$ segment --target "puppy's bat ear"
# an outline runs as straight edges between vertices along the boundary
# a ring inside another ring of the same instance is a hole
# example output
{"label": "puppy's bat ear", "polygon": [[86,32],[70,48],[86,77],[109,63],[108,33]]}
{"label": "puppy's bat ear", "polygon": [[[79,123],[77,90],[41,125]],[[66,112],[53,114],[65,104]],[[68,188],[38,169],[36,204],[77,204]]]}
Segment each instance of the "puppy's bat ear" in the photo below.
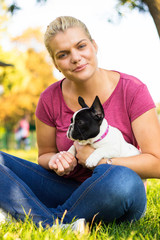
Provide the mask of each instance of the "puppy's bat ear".
{"label": "puppy's bat ear", "polygon": [[103,107],[98,96],[96,96],[94,101],[90,109],[91,109],[93,116],[95,119],[102,121],[104,117],[105,116]]}
{"label": "puppy's bat ear", "polygon": [[84,100],[80,95],[78,98],[78,101],[82,108],[84,108],[88,107],[89,108],[86,104]]}

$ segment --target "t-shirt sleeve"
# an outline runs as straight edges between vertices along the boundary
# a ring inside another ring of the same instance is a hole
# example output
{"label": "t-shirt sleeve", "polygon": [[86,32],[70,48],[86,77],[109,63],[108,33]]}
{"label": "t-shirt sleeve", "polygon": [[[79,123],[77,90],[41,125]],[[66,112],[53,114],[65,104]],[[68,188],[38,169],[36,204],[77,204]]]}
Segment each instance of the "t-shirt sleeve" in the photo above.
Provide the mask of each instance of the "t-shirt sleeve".
{"label": "t-shirt sleeve", "polygon": [[46,102],[42,93],[41,95],[36,108],[36,112],[35,113],[37,118],[41,121],[50,126],[55,127],[55,122],[53,118],[53,109],[51,109],[51,107],[47,104],[47,100]]}
{"label": "t-shirt sleeve", "polygon": [[153,108],[155,108],[155,104],[150,94],[146,85],[144,84],[140,86],[139,86],[135,92],[135,93],[130,103],[129,110],[129,115],[131,122],[133,121],[141,115],[149,110]]}

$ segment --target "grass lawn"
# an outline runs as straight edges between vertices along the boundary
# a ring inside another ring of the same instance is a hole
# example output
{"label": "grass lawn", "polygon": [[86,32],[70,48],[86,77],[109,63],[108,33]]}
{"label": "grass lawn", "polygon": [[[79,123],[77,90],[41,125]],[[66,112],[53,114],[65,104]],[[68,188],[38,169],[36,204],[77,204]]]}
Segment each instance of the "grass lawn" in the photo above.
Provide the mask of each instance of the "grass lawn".
{"label": "grass lawn", "polygon": [[[82,235],[72,232],[70,228],[63,230],[59,228],[55,229],[53,233],[52,228],[48,229],[43,229],[40,225],[38,229],[31,220],[27,219],[24,223],[20,222],[6,223],[2,223],[0,226],[0,239],[15,240],[48,240],[52,239],[57,240],[80,240],[78,239],[87,240],[120,240],[124,239],[131,240],[160,240],[160,180],[152,179],[148,180],[147,191],[147,195],[148,203],[147,210],[146,214],[144,218],[135,223],[123,223],[120,225],[116,225],[115,223],[111,223],[107,225],[101,223],[89,229],[89,233],[87,232]],[[9,150],[8,153],[21,157],[28,160],[36,162],[37,156],[37,151],[35,150],[26,151],[20,150]]]}

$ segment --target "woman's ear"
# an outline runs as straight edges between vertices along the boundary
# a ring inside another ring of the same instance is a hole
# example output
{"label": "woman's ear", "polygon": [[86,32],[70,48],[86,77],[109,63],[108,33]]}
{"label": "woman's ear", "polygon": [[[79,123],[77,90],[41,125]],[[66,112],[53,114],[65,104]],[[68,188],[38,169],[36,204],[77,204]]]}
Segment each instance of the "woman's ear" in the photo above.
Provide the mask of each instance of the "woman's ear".
{"label": "woman's ear", "polygon": [[98,51],[98,47],[95,41],[95,40],[92,39],[92,43],[96,51],[97,54]]}
{"label": "woman's ear", "polygon": [[56,68],[59,72],[61,72],[59,68],[58,67],[58,66],[55,61],[54,59],[53,62]]}
{"label": "woman's ear", "polygon": [[56,67],[59,72],[61,72],[61,70],[57,67]]}

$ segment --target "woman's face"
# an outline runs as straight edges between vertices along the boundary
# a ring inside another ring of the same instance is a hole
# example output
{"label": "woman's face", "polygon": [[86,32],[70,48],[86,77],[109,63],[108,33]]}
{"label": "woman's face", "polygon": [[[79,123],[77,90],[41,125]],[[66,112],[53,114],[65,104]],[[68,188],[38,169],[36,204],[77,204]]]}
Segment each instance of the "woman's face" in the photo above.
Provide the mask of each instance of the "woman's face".
{"label": "woman's face", "polygon": [[97,50],[97,46],[95,42],[90,40],[86,34],[85,34],[84,30],[79,27],[68,28],[65,32],[60,32],[56,34],[50,42],[50,46],[52,49],[54,60],[55,65],[57,69],[61,71],[66,78],[70,80],[86,80],[92,77],[96,71],[97,69],[97,55],[96,57]]}

